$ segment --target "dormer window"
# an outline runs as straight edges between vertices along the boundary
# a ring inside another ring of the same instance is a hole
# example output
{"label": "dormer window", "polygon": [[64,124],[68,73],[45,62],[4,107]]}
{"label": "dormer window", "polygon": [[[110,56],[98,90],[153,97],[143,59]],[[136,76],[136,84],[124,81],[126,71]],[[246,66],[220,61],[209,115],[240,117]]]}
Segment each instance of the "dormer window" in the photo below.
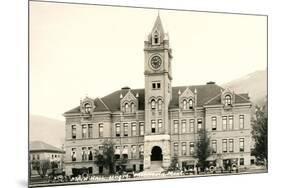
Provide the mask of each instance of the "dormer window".
{"label": "dormer window", "polygon": [[135,110],[135,104],[133,103],[131,103],[131,112],[134,112]]}
{"label": "dormer window", "polygon": [[128,113],[129,111],[129,104],[127,102],[125,105],[125,112]]}
{"label": "dormer window", "polygon": [[156,107],[155,101],[154,98],[151,102],[151,109],[155,109]]}
{"label": "dormer window", "polygon": [[189,109],[193,109],[193,100],[191,98],[189,101]]}
{"label": "dormer window", "polygon": [[92,106],[88,103],[87,103],[83,106],[85,107],[85,111],[86,113],[90,113],[92,108]]}
{"label": "dormer window", "polygon": [[186,110],[187,108],[187,101],[185,100],[183,100],[183,110]]}
{"label": "dormer window", "polygon": [[225,105],[228,105],[226,106],[231,105],[231,96],[230,95],[226,95],[225,98]]}

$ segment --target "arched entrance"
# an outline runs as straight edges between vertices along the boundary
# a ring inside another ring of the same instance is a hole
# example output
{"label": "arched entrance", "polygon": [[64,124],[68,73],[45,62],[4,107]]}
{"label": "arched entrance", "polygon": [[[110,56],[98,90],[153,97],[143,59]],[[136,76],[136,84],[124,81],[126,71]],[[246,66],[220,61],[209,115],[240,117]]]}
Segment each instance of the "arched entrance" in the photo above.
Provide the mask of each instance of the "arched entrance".
{"label": "arched entrance", "polygon": [[151,155],[151,161],[162,161],[163,157],[162,156],[162,150],[159,146],[155,146],[152,148]]}

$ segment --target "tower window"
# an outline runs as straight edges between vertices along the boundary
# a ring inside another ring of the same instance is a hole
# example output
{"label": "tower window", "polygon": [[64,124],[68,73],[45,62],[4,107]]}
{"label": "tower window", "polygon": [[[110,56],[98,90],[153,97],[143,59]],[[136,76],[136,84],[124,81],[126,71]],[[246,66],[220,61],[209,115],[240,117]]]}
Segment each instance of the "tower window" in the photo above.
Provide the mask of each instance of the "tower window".
{"label": "tower window", "polygon": [[158,32],[156,30],[153,36],[153,44],[157,44],[156,45],[160,43],[159,36]]}
{"label": "tower window", "polygon": [[159,82],[153,82],[152,85],[152,89],[160,89],[161,87],[161,83]]}
{"label": "tower window", "polygon": [[151,109],[155,109],[155,101],[154,98],[151,102]]}
{"label": "tower window", "polygon": [[161,111],[162,109],[162,100],[160,98],[158,101],[158,110]]}
{"label": "tower window", "polygon": [[154,133],[156,132],[156,124],[155,120],[151,120],[151,132]]}

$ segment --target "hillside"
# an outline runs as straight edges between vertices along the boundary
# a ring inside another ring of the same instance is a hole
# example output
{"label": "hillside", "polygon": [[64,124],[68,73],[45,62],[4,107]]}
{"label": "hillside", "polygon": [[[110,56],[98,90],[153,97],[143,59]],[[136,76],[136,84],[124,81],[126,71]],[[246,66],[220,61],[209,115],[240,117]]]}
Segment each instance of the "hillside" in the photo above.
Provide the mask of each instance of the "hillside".
{"label": "hillside", "polygon": [[260,105],[264,105],[267,95],[267,72],[266,70],[262,70],[260,71],[256,71],[240,78],[229,82],[225,84],[223,84],[223,87],[228,87],[233,90],[237,93],[249,93],[250,98],[253,103]]}
{"label": "hillside", "polygon": [[65,136],[65,129],[64,122],[59,120],[53,119],[47,117],[35,115],[30,115],[30,125],[29,130],[30,136],[30,140],[33,141],[37,140],[46,142],[47,143],[60,148],[64,142]]}

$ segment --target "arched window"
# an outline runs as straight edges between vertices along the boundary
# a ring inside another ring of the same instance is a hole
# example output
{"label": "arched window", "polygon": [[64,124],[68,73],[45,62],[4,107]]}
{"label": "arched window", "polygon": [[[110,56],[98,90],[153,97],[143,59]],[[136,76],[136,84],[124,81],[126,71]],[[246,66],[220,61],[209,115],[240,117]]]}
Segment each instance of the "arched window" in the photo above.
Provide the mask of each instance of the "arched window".
{"label": "arched window", "polygon": [[161,111],[162,109],[162,100],[160,98],[158,101],[158,110]]}
{"label": "arched window", "polygon": [[226,95],[225,98],[225,105],[231,105],[231,96],[230,95]]}
{"label": "arched window", "polygon": [[90,113],[92,108],[92,106],[88,103],[87,103],[83,106],[85,107],[85,111],[86,113]]}
{"label": "arched window", "polygon": [[125,112],[129,112],[129,104],[127,103],[125,103]]}
{"label": "arched window", "polygon": [[193,100],[191,98],[189,101],[189,109],[193,109]]}
{"label": "arched window", "polygon": [[155,100],[153,98],[151,101],[151,109],[155,109]]}
{"label": "arched window", "polygon": [[186,110],[187,108],[187,101],[185,100],[183,100],[183,109]]}
{"label": "arched window", "polygon": [[157,31],[156,31],[153,36],[154,44],[159,44],[159,35]]}
{"label": "arched window", "polygon": [[135,112],[135,104],[133,103],[131,103],[131,112]]}

